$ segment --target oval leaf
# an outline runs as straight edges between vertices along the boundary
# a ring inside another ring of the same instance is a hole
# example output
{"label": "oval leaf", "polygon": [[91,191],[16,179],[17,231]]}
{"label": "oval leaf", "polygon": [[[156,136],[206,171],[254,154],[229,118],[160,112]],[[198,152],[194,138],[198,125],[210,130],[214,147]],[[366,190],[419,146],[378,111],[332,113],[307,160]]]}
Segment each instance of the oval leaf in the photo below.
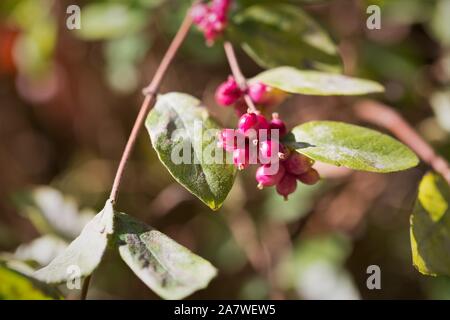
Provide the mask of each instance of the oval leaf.
{"label": "oval leaf", "polygon": [[376,172],[391,172],[403,170],[416,166],[418,163],[418,159],[414,153],[407,147],[398,141],[391,137],[373,130],[354,125],[331,121],[313,121],[295,127],[292,131],[296,141],[287,143],[296,147],[298,152],[302,153],[315,160],[339,166],[343,166],[357,170]]}
{"label": "oval leaf", "polygon": [[94,217],[84,228],[79,236],[60,254],[45,267],[37,271],[32,275],[40,280],[49,283],[59,283],[67,281],[71,276],[75,267],[82,277],[90,275],[97,267],[100,263],[109,241],[109,237],[113,232],[113,218],[114,216],[112,204],[109,200],[103,210]]}
{"label": "oval leaf", "polygon": [[[225,153],[221,148],[217,148],[216,134],[220,127],[210,118],[206,109],[200,106],[200,101],[190,95],[179,93],[170,93],[158,97],[158,101],[146,120],[146,127],[150,135],[153,146],[162,162],[177,181],[206,204],[213,210],[219,209],[232,187],[236,170],[232,164],[226,164],[223,157]],[[215,160],[215,155],[219,155],[219,161]]]}
{"label": "oval leaf", "polygon": [[312,71],[299,70],[292,67],[285,66],[265,71],[261,73],[250,81],[259,81],[283,91],[296,94],[315,95],[325,96],[328,95],[359,95],[384,91],[383,86],[378,83],[373,81],[355,78],[337,74]]}
{"label": "oval leaf", "polygon": [[418,196],[413,213],[410,220],[410,233],[413,263],[417,270],[423,274],[436,276],[441,275],[450,276],[450,256],[449,252],[450,244],[450,188],[448,184],[442,177],[437,174],[431,172],[426,174],[420,182]]}
{"label": "oval leaf", "polygon": [[326,32],[309,16],[298,6],[288,4],[272,3],[252,5],[237,13],[233,18],[233,24],[229,29],[232,40],[241,44],[244,50],[261,66],[265,68],[271,68],[284,65],[299,67],[339,71],[341,63],[336,46]]}
{"label": "oval leaf", "polygon": [[205,288],[208,284],[216,275],[217,271],[209,262],[198,256],[160,232],[123,213],[116,213],[117,237],[120,255],[125,262],[144,283],[164,299],[182,299],[196,291]]}

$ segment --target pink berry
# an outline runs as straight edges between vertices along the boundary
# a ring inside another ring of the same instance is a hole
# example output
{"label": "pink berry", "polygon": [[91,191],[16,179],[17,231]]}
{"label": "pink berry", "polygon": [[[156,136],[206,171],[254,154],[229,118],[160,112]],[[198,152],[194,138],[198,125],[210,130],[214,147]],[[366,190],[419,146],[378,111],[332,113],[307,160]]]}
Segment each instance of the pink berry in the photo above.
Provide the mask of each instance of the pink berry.
{"label": "pink berry", "polygon": [[310,170],[312,164],[312,160],[309,158],[297,152],[292,152],[286,161],[282,162],[288,172],[293,175],[300,175]]}
{"label": "pink berry", "polygon": [[273,130],[279,130],[279,137],[281,138],[285,136],[287,132],[286,126],[284,122],[280,119],[277,113],[275,113],[272,115],[272,119],[270,123],[270,129]]}
{"label": "pink berry", "polygon": [[230,76],[227,81],[219,85],[219,86],[216,91],[215,96],[216,102],[221,105],[226,106],[232,105],[234,103],[242,96],[242,92],[234,78]]}
{"label": "pink berry", "polygon": [[235,149],[233,152],[233,161],[236,167],[240,170],[242,170],[249,166],[249,153],[247,148],[244,149]]}
{"label": "pink berry", "polygon": [[211,9],[216,12],[222,14],[226,15],[227,12],[229,8],[231,0],[213,0],[211,4]]}
{"label": "pink berry", "polygon": [[218,145],[226,150],[226,151],[231,152],[236,148],[237,132],[233,129],[224,129],[220,132],[219,136],[219,140]]}
{"label": "pink berry", "polygon": [[255,104],[264,104],[266,99],[267,86],[265,84],[261,83],[255,83],[250,85],[248,89],[248,93],[250,97]]}
{"label": "pink berry", "polygon": [[260,147],[259,147],[261,155],[263,158],[270,159],[274,158],[277,159],[279,158],[279,154],[283,154],[284,149],[283,146],[276,141],[274,140],[268,140],[260,142]]}
{"label": "pink berry", "polygon": [[258,118],[256,114],[254,113],[247,113],[243,115],[242,115],[238,123],[238,129],[241,133],[245,134],[248,130],[253,129],[255,128],[258,123]]}
{"label": "pink berry", "polygon": [[297,181],[296,176],[294,176],[290,174],[285,174],[283,178],[281,180],[277,185],[276,189],[279,194],[283,196],[285,200],[287,200],[289,195],[295,191],[297,187]]}
{"label": "pink berry", "polygon": [[209,12],[209,9],[207,5],[202,3],[200,3],[198,4],[193,6],[191,10],[191,16],[193,20],[194,24],[195,24],[199,25],[206,17]]}
{"label": "pink berry", "polygon": [[258,183],[258,188],[262,189],[264,187],[268,187],[273,186],[279,183],[283,177],[285,173],[285,170],[283,166],[279,166],[278,170],[275,174],[271,174],[270,167],[268,166],[262,165],[257,169],[256,174],[256,179]]}
{"label": "pink berry", "polygon": [[309,185],[313,185],[317,183],[320,179],[319,173],[314,169],[312,168],[311,167],[308,171],[302,174],[297,177],[302,183]]}
{"label": "pink berry", "polygon": [[270,125],[266,118],[262,115],[261,114],[257,114],[256,116],[257,118],[257,122],[256,129],[259,130],[266,130],[270,128]]}

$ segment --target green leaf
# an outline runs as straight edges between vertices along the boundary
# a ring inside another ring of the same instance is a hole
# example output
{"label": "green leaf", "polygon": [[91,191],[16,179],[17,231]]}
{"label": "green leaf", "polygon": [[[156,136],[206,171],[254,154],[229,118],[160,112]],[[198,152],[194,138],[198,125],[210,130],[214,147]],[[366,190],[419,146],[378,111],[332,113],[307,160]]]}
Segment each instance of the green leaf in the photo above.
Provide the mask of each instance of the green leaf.
{"label": "green leaf", "polygon": [[61,297],[59,293],[55,289],[20,272],[12,269],[4,265],[0,264],[0,300],[39,300],[60,299]]}
{"label": "green leaf", "polygon": [[164,299],[182,299],[196,291],[205,288],[208,284],[216,275],[217,271],[209,262],[198,256],[160,232],[123,213],[116,213],[117,235],[120,255],[125,262],[144,283]]}
{"label": "green leaf", "polygon": [[34,277],[47,283],[60,283],[69,280],[71,273],[68,271],[75,267],[79,268],[80,273],[80,277],[88,276],[95,270],[100,263],[109,241],[110,236],[113,232],[113,220],[114,214],[112,204],[108,199],[102,211],[95,216],[84,228],[79,236],[60,254],[47,266],[35,272]]}
{"label": "green leaf", "polygon": [[436,276],[441,275],[450,276],[450,210],[449,206],[450,198],[450,188],[448,184],[440,175],[430,172],[425,175],[421,181],[419,187],[418,196],[413,213],[410,220],[411,224],[410,233],[412,251],[413,263],[417,270],[423,274]]}
{"label": "green leaf", "polygon": [[144,26],[147,21],[147,18],[144,11],[140,11],[136,9],[131,8],[124,4],[120,3],[92,3],[83,7],[81,11],[81,28],[75,31],[79,37],[86,40],[94,40],[111,39],[116,38],[139,31]]}
{"label": "green leaf", "polygon": [[303,239],[293,244],[293,249],[281,259],[281,263],[277,267],[276,274],[281,287],[286,290],[290,290],[294,289],[300,297],[304,299],[321,300],[325,299],[330,300],[348,300],[359,299],[360,295],[353,279],[351,275],[345,267],[345,262],[350,254],[352,247],[350,240],[343,235],[336,233],[332,234],[315,236]]}
{"label": "green leaf", "polygon": [[235,15],[232,20],[233,24],[229,27],[229,35],[233,42],[240,43],[245,51],[261,66],[265,68],[271,68],[284,65],[306,68],[313,68],[331,71],[340,71],[341,61],[334,43],[322,28],[298,6],[287,4],[271,3],[256,5],[246,8]]}
{"label": "green leaf", "polygon": [[[159,158],[174,178],[213,210],[220,209],[233,184],[236,170],[234,166],[224,159],[225,153],[222,149],[217,147],[216,135],[220,127],[210,118],[206,109],[200,106],[200,101],[190,95],[179,93],[169,93],[159,97],[155,106],[146,120],[146,127],[150,135],[153,146],[157,153]],[[178,157],[175,162],[173,156]]]}
{"label": "green leaf", "polygon": [[88,221],[92,219],[94,215],[90,209],[84,210],[79,210],[78,206],[72,198],[63,196],[59,191],[49,187],[41,186],[28,191],[15,194],[13,198],[15,204],[23,215],[30,219],[41,234],[51,233],[61,237],[67,240],[72,240],[79,234]]}
{"label": "green leaf", "polygon": [[250,81],[259,81],[283,91],[296,94],[315,95],[325,96],[328,95],[359,95],[384,91],[383,86],[378,83],[373,81],[349,77],[343,75],[313,71],[300,70],[290,67],[284,66],[262,72]]}
{"label": "green leaf", "polygon": [[16,249],[14,253],[14,257],[19,260],[36,262],[40,266],[44,266],[50,263],[56,256],[64,251],[68,245],[67,242],[56,236],[52,235],[45,235],[41,237],[36,239],[29,243],[22,244]]}
{"label": "green leaf", "polygon": [[386,173],[403,170],[416,166],[419,160],[415,154],[407,147],[398,141],[391,137],[373,130],[354,125],[331,121],[313,121],[295,127],[292,131],[296,142],[286,142],[297,148],[297,151],[315,160],[339,166],[343,166],[357,170]]}

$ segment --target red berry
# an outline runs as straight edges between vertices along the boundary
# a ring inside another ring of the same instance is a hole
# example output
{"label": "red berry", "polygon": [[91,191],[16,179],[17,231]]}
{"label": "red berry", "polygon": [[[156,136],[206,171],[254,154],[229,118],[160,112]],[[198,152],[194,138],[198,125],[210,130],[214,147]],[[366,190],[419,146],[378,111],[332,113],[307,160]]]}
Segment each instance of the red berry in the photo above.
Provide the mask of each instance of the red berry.
{"label": "red berry", "polygon": [[234,78],[230,76],[227,81],[219,85],[219,86],[216,91],[215,96],[216,102],[221,105],[226,106],[232,105],[234,103],[242,96],[242,92]]}
{"label": "red berry", "polygon": [[233,152],[233,161],[236,167],[240,170],[242,170],[249,166],[249,153],[247,148],[244,149],[235,149]]}
{"label": "red berry", "polygon": [[256,179],[258,183],[258,188],[263,189],[261,188],[266,187],[273,186],[279,183],[283,177],[285,173],[285,170],[283,166],[279,166],[277,171],[276,173],[272,173],[273,168],[269,167],[271,166],[262,165],[257,169],[256,174]]}
{"label": "red berry", "polygon": [[226,16],[230,5],[231,0],[213,0],[211,4],[211,9],[219,15]]}
{"label": "red berry", "polygon": [[297,177],[302,183],[309,185],[313,185],[317,183],[320,179],[319,173],[314,169],[312,168],[311,167],[308,171],[302,174]]}
{"label": "red berry", "polygon": [[259,146],[261,156],[266,159],[272,159],[272,157],[277,160],[282,153],[283,155],[285,150],[283,146],[276,141],[274,140],[268,140],[260,142],[260,148]]}
{"label": "red berry", "polygon": [[255,104],[264,104],[266,99],[267,86],[265,84],[261,83],[253,83],[255,84],[250,84],[248,89],[248,93],[250,97]]}
{"label": "red berry", "polygon": [[218,139],[218,146],[224,148],[226,151],[231,152],[236,148],[237,133],[236,130],[232,129],[223,129],[220,133]]}
{"label": "red berry", "polygon": [[281,180],[277,185],[276,189],[279,194],[283,196],[286,201],[288,199],[288,195],[292,193],[296,190],[297,186],[297,182],[296,178],[297,177],[290,174],[285,174],[283,178]]}
{"label": "red berry", "polygon": [[257,121],[256,129],[259,130],[266,130],[270,128],[270,125],[266,118],[262,115],[260,114],[258,114],[256,115]]}
{"label": "red berry", "polygon": [[209,9],[207,5],[202,3],[200,3],[193,6],[190,13],[194,23],[195,24],[199,25],[206,17],[209,12]]}
{"label": "red berry", "polygon": [[272,119],[270,123],[270,129],[273,130],[279,130],[279,137],[281,138],[286,135],[287,131],[285,123],[280,119],[277,113],[273,113],[272,115]]}
{"label": "red berry", "polygon": [[292,152],[286,161],[282,162],[288,172],[291,174],[296,175],[300,175],[306,172],[310,169],[312,164],[312,160],[306,156],[301,154],[297,152]]}
{"label": "red berry", "polygon": [[253,129],[254,129],[258,122],[258,119],[256,114],[254,113],[247,113],[243,115],[242,115],[238,123],[238,129],[241,133],[245,134],[248,130]]}

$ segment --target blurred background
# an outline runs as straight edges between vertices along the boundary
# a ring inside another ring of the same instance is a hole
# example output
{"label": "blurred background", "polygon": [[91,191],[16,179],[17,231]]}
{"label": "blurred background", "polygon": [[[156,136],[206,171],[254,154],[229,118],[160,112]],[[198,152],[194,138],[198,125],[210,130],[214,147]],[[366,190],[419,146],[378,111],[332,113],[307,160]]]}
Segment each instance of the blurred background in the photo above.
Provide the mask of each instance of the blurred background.
{"label": "blurred background", "polygon": [[[191,2],[176,0],[81,1],[69,0],[1,0],[0,5],[0,245],[1,259],[26,262],[27,268],[45,265],[77,235],[86,221],[101,208],[109,194],[113,176],[142,99],[141,89],[147,84]],[[324,179],[314,187],[300,186],[287,203],[272,189],[257,191],[253,170],[241,172],[223,208],[214,213],[177,184],[158,160],[146,132],[142,132],[125,175],[118,208],[150,224],[214,264],[220,271],[208,288],[194,294],[191,298],[226,299],[450,299],[450,279],[443,277],[425,277],[412,267],[409,234],[409,220],[419,180],[427,168],[423,165],[408,171],[386,175],[323,168]],[[386,93],[372,97],[391,106],[404,116],[439,153],[450,161],[450,0],[373,0],[294,1],[319,22],[338,43],[346,74],[376,80],[386,87]],[[206,48],[202,34],[193,29],[164,80],[161,92],[182,91],[201,98],[215,118],[224,126],[232,127],[237,120],[233,110],[215,105],[214,90],[230,73],[221,44]],[[90,299],[158,299],[120,259],[114,251],[109,253],[91,281]],[[277,110],[290,126],[314,119],[331,119],[372,126],[359,120],[351,108],[358,98],[296,96],[289,99]],[[66,27],[67,7],[73,4],[81,6],[81,30],[70,30]],[[366,9],[369,4],[381,6],[381,30],[368,30]],[[369,290],[366,285],[369,265],[378,265],[381,270],[381,290]],[[242,50],[237,51],[245,76],[251,77],[262,70]],[[17,292],[0,292],[0,298],[17,297]],[[77,297],[80,291],[66,292],[68,298]],[[33,294],[22,290],[19,297],[30,298]]]}

